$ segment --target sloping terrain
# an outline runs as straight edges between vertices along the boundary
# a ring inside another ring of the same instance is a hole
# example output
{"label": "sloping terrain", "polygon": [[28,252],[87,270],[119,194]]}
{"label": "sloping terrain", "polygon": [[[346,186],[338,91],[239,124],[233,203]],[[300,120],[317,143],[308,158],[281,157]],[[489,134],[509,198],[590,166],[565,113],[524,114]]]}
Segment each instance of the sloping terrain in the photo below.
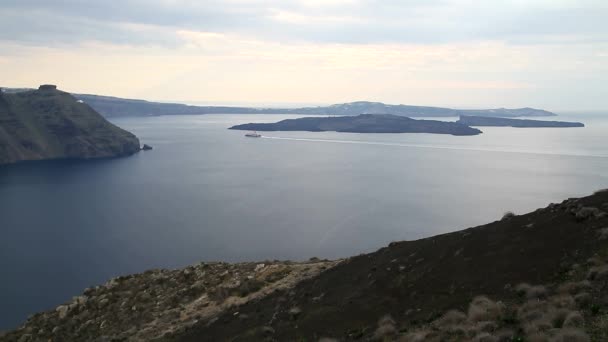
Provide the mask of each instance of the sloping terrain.
{"label": "sloping terrain", "polygon": [[32,315],[24,325],[17,330],[0,337],[1,341],[85,341],[147,341],[182,331],[201,321],[212,321],[218,315],[244,303],[266,296],[275,291],[292,288],[301,281],[315,276],[336,265],[341,261],[313,260],[298,263],[290,262],[266,261],[262,263],[246,263],[232,264],[216,262],[201,263],[177,270],[157,269],[134,275],[123,276],[112,279],[105,284],[86,289],[83,294],[51,311]]}
{"label": "sloping terrain", "polygon": [[233,126],[229,129],[260,131],[310,131],[315,132],[328,131],[361,133],[427,133],[461,135],[476,135],[482,133],[480,130],[458,123],[432,120],[417,120],[401,116],[385,114],[363,114],[356,116],[314,117],[309,117],[293,119],[288,119],[275,123],[252,123]]}
{"label": "sloping terrain", "polygon": [[40,87],[42,89],[15,93],[0,93],[0,164],[14,163],[19,161],[53,159],[84,159],[123,156],[132,154],[140,150],[139,140],[132,134],[110,123],[88,105],[78,101],[70,94],[58,90],[53,86]]}
{"label": "sloping terrain", "polygon": [[141,274],[116,278],[101,286],[91,288],[55,310],[34,315],[21,327],[0,337],[2,341],[316,341],[384,340],[391,341],[608,341],[608,191],[602,191],[588,197],[567,200],[521,216],[506,214],[503,219],[486,225],[414,241],[395,242],[375,252],[337,261],[312,260],[304,263],[276,262],[231,264],[221,263],[202,263],[179,270],[152,270]]}
{"label": "sloping terrain", "polygon": [[[353,257],[315,278],[304,281],[292,290],[279,292],[224,313],[212,322],[203,322],[186,333],[174,335],[168,341],[242,341],[266,339],[280,341],[306,340],[311,341],[324,337],[346,340],[372,339],[378,328],[378,320],[388,314],[394,322],[394,335],[389,335],[389,340],[407,337],[408,332],[414,332],[427,326],[451,309],[467,312],[470,303],[475,297],[483,295],[502,302],[517,304],[522,300],[518,293],[527,289],[519,283],[542,284],[549,289],[582,281],[589,281],[588,297],[579,309],[588,323],[581,328],[598,341],[605,341],[608,336],[608,295],[605,281],[608,277],[608,218],[608,192],[600,192],[590,197],[568,200],[522,216],[507,215],[505,219],[482,226],[416,241],[396,242],[374,253]],[[527,336],[521,327],[527,323],[524,318],[513,315],[505,315],[502,321],[512,333],[503,339],[487,339],[509,341],[518,336]],[[472,340],[474,336],[454,335],[456,341]],[[423,337],[415,341],[431,340]],[[443,336],[440,340],[451,340]]]}

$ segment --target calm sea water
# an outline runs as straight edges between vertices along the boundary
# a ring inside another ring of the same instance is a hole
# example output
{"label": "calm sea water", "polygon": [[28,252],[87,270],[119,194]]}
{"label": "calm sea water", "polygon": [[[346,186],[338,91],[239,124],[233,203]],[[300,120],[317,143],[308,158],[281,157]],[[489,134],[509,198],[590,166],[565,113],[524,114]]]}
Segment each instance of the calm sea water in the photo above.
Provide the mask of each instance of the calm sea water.
{"label": "calm sea water", "polygon": [[260,139],[243,138],[244,132],[225,129],[234,124],[250,122],[271,122],[294,116],[268,115],[231,115],[177,116],[119,119],[114,122],[136,134],[155,149],[126,158],[88,162],[53,162],[20,164],[0,168],[0,329],[14,327],[33,312],[49,309],[80,293],[86,287],[104,282],[111,277],[152,268],[177,267],[205,260],[239,261],[273,259],[306,259],[312,256],[334,258],[372,251],[394,240],[415,239],[486,223],[500,218],[507,209],[520,214],[572,196],[581,196],[608,186],[608,114],[559,116],[585,122],[587,128],[553,129],[482,128],[485,134],[469,137],[420,134],[374,134],[273,132]]}

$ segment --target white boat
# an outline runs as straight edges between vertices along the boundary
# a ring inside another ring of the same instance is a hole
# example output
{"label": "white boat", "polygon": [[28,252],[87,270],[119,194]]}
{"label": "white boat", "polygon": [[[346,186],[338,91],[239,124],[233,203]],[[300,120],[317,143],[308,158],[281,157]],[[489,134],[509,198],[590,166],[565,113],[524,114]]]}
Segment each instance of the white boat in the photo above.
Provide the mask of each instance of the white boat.
{"label": "white boat", "polygon": [[253,132],[245,134],[246,138],[247,137],[259,138],[262,137],[260,133],[259,135],[257,132]]}

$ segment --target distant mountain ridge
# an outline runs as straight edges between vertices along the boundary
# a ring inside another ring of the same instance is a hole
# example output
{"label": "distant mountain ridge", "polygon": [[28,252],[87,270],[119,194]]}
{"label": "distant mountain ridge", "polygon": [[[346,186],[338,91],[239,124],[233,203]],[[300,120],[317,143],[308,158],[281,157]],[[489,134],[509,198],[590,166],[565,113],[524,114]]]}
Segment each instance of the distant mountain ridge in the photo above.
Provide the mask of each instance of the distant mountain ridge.
{"label": "distant mountain ridge", "polygon": [[[467,110],[426,106],[400,105],[391,105],[378,102],[362,101],[314,107],[288,108],[265,108],[218,106],[196,106],[174,103],[164,103],[141,100],[86,94],[73,94],[76,98],[85,102],[106,117],[176,115],[227,114],[293,114],[316,115],[348,115],[371,114],[390,114],[411,117],[456,117],[462,115],[489,116],[494,117],[521,117],[556,116],[556,114],[542,109],[526,108],[511,109],[501,108],[495,109]],[[9,92],[23,91],[23,88],[4,88],[4,91]]]}
{"label": "distant mountain ridge", "polygon": [[55,86],[43,85],[39,89],[17,92],[0,92],[0,165],[30,160],[63,159],[87,159],[126,156],[140,151],[140,143],[136,136],[110,123],[92,108],[68,93],[57,90]]}

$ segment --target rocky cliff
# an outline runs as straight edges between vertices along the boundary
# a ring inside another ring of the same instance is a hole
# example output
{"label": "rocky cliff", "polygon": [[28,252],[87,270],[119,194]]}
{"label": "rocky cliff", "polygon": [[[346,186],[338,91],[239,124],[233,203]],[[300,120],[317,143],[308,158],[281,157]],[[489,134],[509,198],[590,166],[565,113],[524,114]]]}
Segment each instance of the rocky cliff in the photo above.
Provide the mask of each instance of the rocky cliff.
{"label": "rocky cliff", "polygon": [[57,90],[55,86],[45,85],[36,90],[13,93],[6,93],[0,92],[0,165],[29,160],[64,159],[86,159],[125,156],[135,153],[141,149],[138,138],[132,134],[110,123],[88,105],[78,100],[68,93]]}

